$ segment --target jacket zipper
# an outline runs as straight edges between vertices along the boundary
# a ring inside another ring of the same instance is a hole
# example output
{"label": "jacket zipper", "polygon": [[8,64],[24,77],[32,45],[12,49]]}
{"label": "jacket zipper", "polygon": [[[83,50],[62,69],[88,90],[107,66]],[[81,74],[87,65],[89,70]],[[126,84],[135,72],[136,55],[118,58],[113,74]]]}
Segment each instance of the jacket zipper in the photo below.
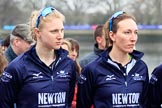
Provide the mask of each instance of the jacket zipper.
{"label": "jacket zipper", "polygon": [[[56,62],[56,64],[55,62],[53,68],[52,66],[52,70],[53,72],[60,61],[61,59],[61,56]],[[53,74],[51,74],[51,79],[53,82],[54,79]]]}

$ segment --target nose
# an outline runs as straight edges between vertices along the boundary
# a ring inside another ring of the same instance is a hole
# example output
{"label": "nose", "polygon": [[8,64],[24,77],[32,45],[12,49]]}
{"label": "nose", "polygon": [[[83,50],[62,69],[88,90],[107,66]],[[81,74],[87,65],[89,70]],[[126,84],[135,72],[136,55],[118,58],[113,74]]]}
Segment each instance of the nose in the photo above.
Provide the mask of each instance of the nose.
{"label": "nose", "polygon": [[131,37],[131,41],[137,41],[138,36],[137,33],[132,33]]}
{"label": "nose", "polygon": [[74,52],[72,52],[72,56],[75,57],[76,57],[77,54]]}
{"label": "nose", "polygon": [[71,54],[72,57],[75,61],[77,57],[77,52],[76,51],[72,51]]}
{"label": "nose", "polygon": [[64,32],[59,31],[58,33],[58,37],[59,39],[63,39],[64,37]]}

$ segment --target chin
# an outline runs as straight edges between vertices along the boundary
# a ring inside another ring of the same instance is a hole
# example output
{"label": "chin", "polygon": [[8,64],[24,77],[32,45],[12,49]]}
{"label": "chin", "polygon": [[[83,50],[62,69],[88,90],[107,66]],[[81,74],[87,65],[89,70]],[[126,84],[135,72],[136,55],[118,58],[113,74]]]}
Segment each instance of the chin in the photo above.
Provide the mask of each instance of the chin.
{"label": "chin", "polygon": [[134,49],[130,50],[129,49],[128,53],[132,53]]}
{"label": "chin", "polygon": [[61,48],[60,47],[56,47],[53,49],[57,50]]}

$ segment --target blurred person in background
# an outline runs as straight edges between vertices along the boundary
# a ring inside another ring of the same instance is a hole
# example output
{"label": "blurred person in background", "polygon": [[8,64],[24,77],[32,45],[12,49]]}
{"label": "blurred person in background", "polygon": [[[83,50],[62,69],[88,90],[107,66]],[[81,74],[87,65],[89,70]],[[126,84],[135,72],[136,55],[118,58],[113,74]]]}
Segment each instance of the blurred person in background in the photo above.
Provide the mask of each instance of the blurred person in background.
{"label": "blurred person in background", "polygon": [[79,63],[82,68],[86,66],[87,64],[95,59],[99,56],[99,54],[105,50],[106,44],[105,35],[103,33],[103,25],[98,25],[95,30],[94,33],[94,40],[95,40],[93,52],[91,52],[86,55],[82,58],[80,59]]}
{"label": "blurred person in background", "polygon": [[66,40],[68,40],[71,44],[71,50],[69,54],[69,57],[73,60],[75,61],[77,68],[77,73],[78,71],[77,75],[79,76],[81,71],[81,68],[77,60],[79,56],[79,54],[80,48],[79,43],[76,39],[70,38],[66,38]]}
{"label": "blurred person in background", "polygon": [[149,84],[149,104],[148,108],[161,108],[162,106],[162,64],[158,65],[160,66],[155,67],[155,68],[151,74],[151,76]]}
{"label": "blurred person in background", "polygon": [[3,53],[6,51],[10,43],[10,35],[8,35],[2,42],[2,49]]}
{"label": "blurred person in background", "polygon": [[63,39],[63,41],[61,45],[62,48],[68,51],[68,57],[70,52],[71,52],[72,46],[70,42],[66,39]]}
{"label": "blurred person in background", "polygon": [[78,87],[77,86],[77,82],[81,72],[81,68],[80,65],[77,60],[79,56],[79,54],[80,48],[79,43],[76,39],[70,38],[66,38],[71,44],[71,52],[69,54],[70,59],[71,58],[75,61],[77,72],[77,78],[76,82],[75,91],[74,97],[72,103],[72,107],[70,108],[76,108],[76,103],[77,95],[77,91]]}
{"label": "blurred person in background", "polygon": [[13,29],[11,34],[10,35],[10,44],[6,50],[5,53],[6,59],[7,57],[8,62],[10,62],[14,59],[19,55],[23,53],[28,50],[33,42],[33,40],[29,34],[30,32],[29,25],[25,24],[19,24],[17,25],[16,25],[14,29]]}
{"label": "blurred person in background", "polygon": [[107,41],[112,45],[107,48],[104,52],[100,54],[98,58],[93,61],[83,68],[78,82],[77,108],[90,108],[93,104],[95,108],[147,108],[148,102],[148,90],[149,80],[148,67],[142,59],[144,53],[133,49],[137,41],[138,37],[138,27],[136,21],[134,17],[122,11],[114,13],[107,24],[108,34]]}
{"label": "blurred person in background", "polygon": [[[81,72],[81,68],[77,60],[77,59],[79,56],[79,42],[76,40],[72,38],[66,38],[63,40],[62,47],[62,48],[68,51],[69,55],[70,58],[75,61],[77,72],[77,76],[76,85],[77,83],[77,81]],[[74,98],[73,99],[71,108],[76,108],[76,104],[77,92],[77,85],[75,87],[75,91]]]}
{"label": "blurred person in background", "polygon": [[75,62],[77,71],[77,76],[78,78],[81,72],[81,68],[77,60],[77,59],[79,56],[79,42],[76,40],[72,38],[67,38],[63,39],[63,41],[61,47],[66,50],[68,51],[68,57],[69,57]]}
{"label": "blurred person in background", "polygon": [[2,44],[3,46],[3,41],[5,40],[1,39],[0,40],[0,46],[1,52],[3,52],[2,48],[3,50]]}
{"label": "blurred person in background", "polygon": [[4,55],[3,50],[4,49],[0,48],[0,76],[1,76],[5,68],[8,64],[8,62]]}
{"label": "blurred person in background", "polygon": [[46,7],[38,11],[33,11],[30,18],[30,28],[31,32],[30,36],[36,41],[35,45],[32,45],[30,49],[16,58],[8,65],[3,74],[0,80],[0,108],[13,108],[13,103],[16,102],[16,108],[70,108],[73,99],[76,82],[76,69],[74,61],[68,57],[67,58],[68,52],[61,48],[60,49],[62,41],[64,37],[64,25],[63,25],[65,18],[63,14],[56,9],[52,7]]}

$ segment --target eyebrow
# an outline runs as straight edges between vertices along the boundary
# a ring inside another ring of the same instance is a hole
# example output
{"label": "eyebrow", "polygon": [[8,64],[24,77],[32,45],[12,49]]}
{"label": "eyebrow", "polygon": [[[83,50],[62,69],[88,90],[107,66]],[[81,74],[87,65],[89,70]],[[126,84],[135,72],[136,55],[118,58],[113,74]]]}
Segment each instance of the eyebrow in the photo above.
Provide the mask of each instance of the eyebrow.
{"label": "eyebrow", "polygon": [[49,31],[57,31],[61,30],[61,31],[65,29],[63,28],[61,29],[53,29]]}

